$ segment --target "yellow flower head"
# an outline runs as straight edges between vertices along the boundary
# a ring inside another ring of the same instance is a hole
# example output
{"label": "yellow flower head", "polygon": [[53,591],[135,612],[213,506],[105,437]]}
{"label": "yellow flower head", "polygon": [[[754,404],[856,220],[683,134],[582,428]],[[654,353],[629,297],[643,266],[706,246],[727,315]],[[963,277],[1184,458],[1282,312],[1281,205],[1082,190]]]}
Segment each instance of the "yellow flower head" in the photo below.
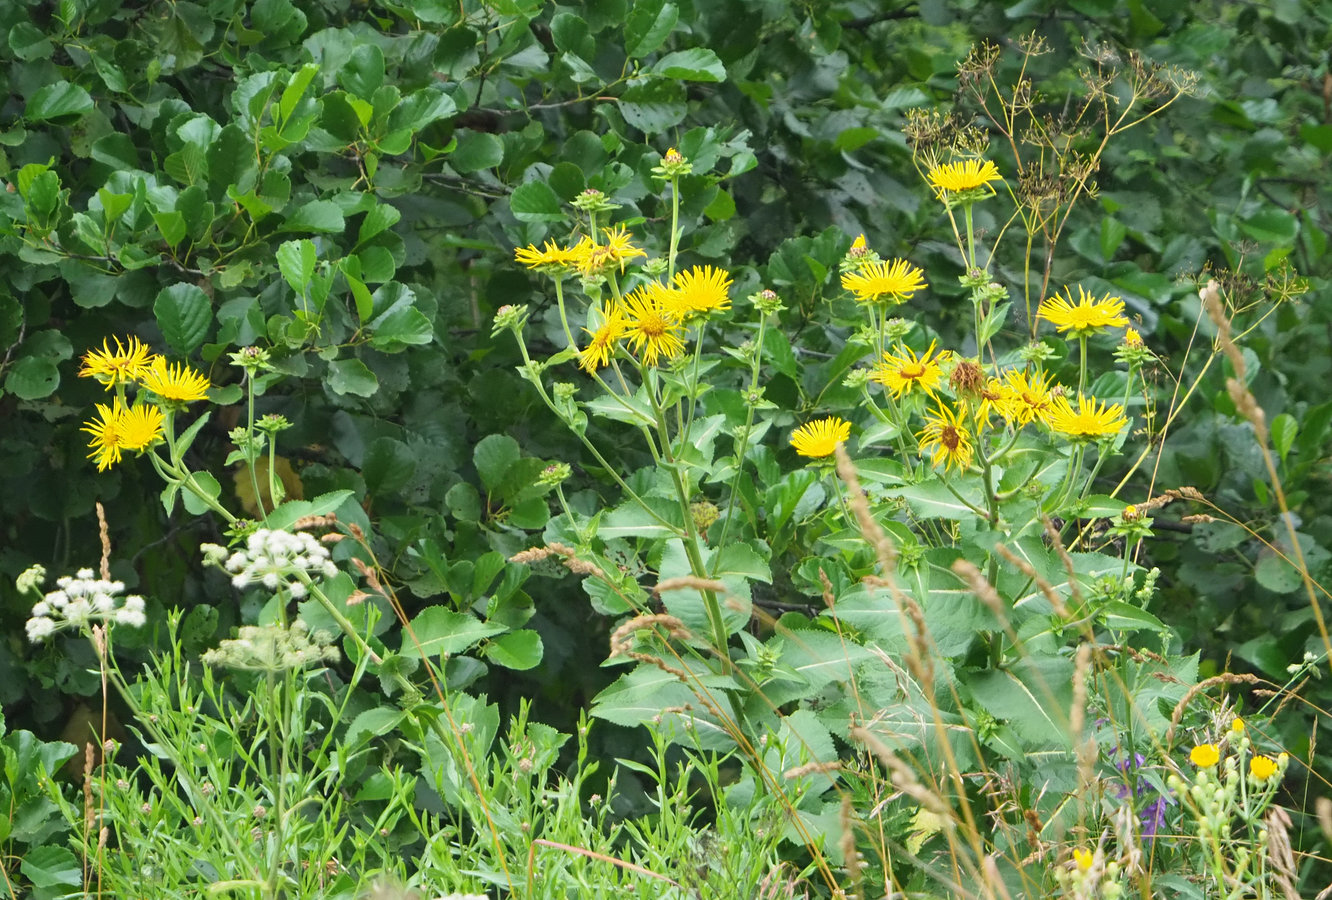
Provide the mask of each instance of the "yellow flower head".
{"label": "yellow flower head", "polygon": [[78,376],[95,378],[108,389],[119,385],[137,382],[147,371],[151,362],[151,355],[148,347],[135,337],[129,337],[123,346],[119,338],[115,338],[116,350],[111,350],[105,338],[102,350],[91,349],[83,358],[83,364]]}
{"label": "yellow flower head", "polygon": [[1217,765],[1220,760],[1218,745],[1207,743],[1195,746],[1190,752],[1190,760],[1197,768],[1206,769]]}
{"label": "yellow flower head", "polygon": [[972,159],[936,166],[927,173],[928,181],[941,198],[944,194],[973,190],[988,186],[989,182],[1003,180],[993,161]]}
{"label": "yellow flower head", "polygon": [[847,257],[853,259],[858,259],[866,256],[869,252],[867,241],[864,234],[860,233],[854,240],[847,253]]}
{"label": "yellow flower head", "polygon": [[626,332],[628,323],[622,308],[613,305],[603,316],[602,322],[594,329],[583,328],[591,337],[588,345],[579,352],[579,365],[585,372],[592,373],[608,364],[616,343]]}
{"label": "yellow flower head", "polygon": [[689,270],[676,273],[673,282],[674,293],[673,304],[682,319],[697,314],[705,314],[730,308],[729,289],[731,285],[730,275],[725,271],[711,266],[696,266]]}
{"label": "yellow flower head", "polygon": [[686,347],[681,336],[683,326],[674,312],[674,299],[671,291],[655,281],[640,286],[623,298],[622,310],[626,320],[623,336],[631,345],[635,354],[647,365],[656,365],[660,358],[672,359],[682,353]]}
{"label": "yellow flower head", "polygon": [[1041,301],[1037,315],[1053,323],[1059,333],[1070,332],[1072,337],[1084,337],[1112,326],[1127,326],[1128,320],[1124,315],[1124,304],[1121,298],[1108,295],[1098,299],[1087,293],[1079,285],[1078,290],[1079,297],[1076,304],[1072,302],[1072,293],[1066,287],[1067,299],[1058,295]]}
{"label": "yellow flower head", "polygon": [[1127,328],[1125,334],[1123,343],[1127,347],[1137,349],[1145,345],[1139,332],[1132,328]]}
{"label": "yellow flower head", "polygon": [[850,423],[838,417],[828,417],[810,422],[794,430],[789,442],[800,456],[812,458],[824,458],[833,455],[837,444],[847,442],[850,434]]}
{"label": "yellow flower head", "polygon": [[625,226],[621,226],[602,229],[605,240],[603,244],[594,244],[590,238],[584,237],[576,247],[583,255],[578,264],[580,272],[584,275],[598,274],[612,268],[618,268],[622,273],[629,260],[646,256],[646,252],[633,244]]}
{"label": "yellow flower head", "polygon": [[918,357],[910,348],[902,347],[899,355],[884,354],[881,362],[874,370],[871,378],[885,386],[897,399],[916,390],[932,395],[944,378],[940,364],[951,356],[950,351],[943,351],[938,356],[934,356],[935,344],[933,341],[923,356]]}
{"label": "yellow flower head", "polygon": [[933,415],[927,418],[924,429],[917,434],[922,457],[929,454],[932,446],[931,465],[938,466],[942,461],[946,471],[954,466],[964,472],[970,465],[974,450],[970,433],[960,413],[955,413],[945,405],[940,404]]}
{"label": "yellow flower head", "polygon": [[561,272],[579,268],[586,256],[589,245],[581,242],[573,247],[566,248],[548,240],[539,251],[534,245],[515,249],[515,260],[530,269],[548,270]]}
{"label": "yellow flower head", "polygon": [[1054,399],[1049,421],[1049,425],[1053,431],[1080,440],[1095,439],[1112,436],[1119,433],[1127,424],[1122,405],[1099,403],[1094,399],[1078,394],[1076,410],[1066,396],[1060,396]]}
{"label": "yellow flower head", "polygon": [[1076,848],[1072,851],[1074,860],[1077,866],[1081,871],[1086,872],[1090,870],[1094,864],[1095,856],[1094,851],[1082,848]]}
{"label": "yellow flower head", "polygon": [[1006,421],[1020,427],[1035,421],[1050,427],[1055,400],[1045,373],[1038,369],[1028,373],[1014,369],[1006,372],[1003,379],[994,385],[999,398],[995,405]]}
{"label": "yellow flower head", "polygon": [[1237,717],[1232,720],[1230,728],[1231,732],[1236,736],[1240,736],[1244,733],[1246,726],[1242,718]]}
{"label": "yellow flower head", "polygon": [[187,403],[205,399],[211,385],[206,377],[182,364],[169,364],[165,358],[159,356],[154,358],[151,365],[141,380],[142,387],[169,402]]}
{"label": "yellow flower head", "polygon": [[899,303],[912,297],[917,290],[926,287],[922,271],[905,260],[867,262],[856,271],[842,274],[841,286],[854,294],[859,302],[888,302]]}
{"label": "yellow flower head", "polygon": [[104,471],[121,460],[123,451],[141,451],[147,449],[161,437],[163,423],[163,414],[159,408],[151,404],[142,404],[129,410],[118,402],[111,407],[96,403],[97,417],[86,423],[82,429],[93,437],[88,446],[93,450],[88,456],[96,461],[98,471]]}
{"label": "yellow flower head", "polygon": [[1259,754],[1252,757],[1249,766],[1250,773],[1254,780],[1261,783],[1266,781],[1278,772],[1279,764],[1269,756]]}

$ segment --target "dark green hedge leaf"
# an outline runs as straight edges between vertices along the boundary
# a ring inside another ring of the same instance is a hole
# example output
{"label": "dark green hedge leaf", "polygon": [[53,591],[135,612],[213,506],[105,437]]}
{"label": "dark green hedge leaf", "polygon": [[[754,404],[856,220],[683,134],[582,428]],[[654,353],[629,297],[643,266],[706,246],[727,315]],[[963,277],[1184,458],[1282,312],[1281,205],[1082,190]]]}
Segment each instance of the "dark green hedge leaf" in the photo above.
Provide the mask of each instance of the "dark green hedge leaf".
{"label": "dark green hedge leaf", "polygon": [[161,290],[154,303],[153,310],[159,328],[168,344],[181,355],[189,355],[202,344],[206,337],[212,321],[211,304],[206,294],[196,285],[185,283],[177,283]]}
{"label": "dark green hedge leaf", "polygon": [[679,17],[679,11],[674,4],[661,2],[661,0],[641,0],[635,3],[626,20],[624,35],[626,55],[631,58],[642,58],[658,49],[674,29]]}
{"label": "dark green hedge leaf", "polygon": [[560,200],[551,187],[543,181],[531,181],[516,187],[510,198],[510,207],[515,217],[522,221],[530,222],[557,221],[563,220],[565,216]]}
{"label": "dark green hedge leaf", "polygon": [[29,123],[47,121],[86,114],[94,108],[94,103],[88,91],[81,87],[62,80],[39,89],[28,102],[25,112],[25,117]]}
{"label": "dark green hedge leaf", "polygon": [[356,396],[367,397],[374,395],[379,389],[378,379],[360,359],[351,358],[337,360],[329,364],[329,386],[336,394],[343,395],[351,394]]}
{"label": "dark green hedge leaf", "polygon": [[456,133],[457,146],[448,158],[450,165],[460,173],[468,173],[498,166],[503,159],[504,153],[503,143],[496,135],[482,132],[460,131]]}
{"label": "dark green hedge leaf", "polygon": [[673,52],[663,57],[652,67],[652,71],[668,78],[708,82],[721,82],[725,80],[726,74],[725,67],[714,51],[704,48],[692,48],[692,49]]}

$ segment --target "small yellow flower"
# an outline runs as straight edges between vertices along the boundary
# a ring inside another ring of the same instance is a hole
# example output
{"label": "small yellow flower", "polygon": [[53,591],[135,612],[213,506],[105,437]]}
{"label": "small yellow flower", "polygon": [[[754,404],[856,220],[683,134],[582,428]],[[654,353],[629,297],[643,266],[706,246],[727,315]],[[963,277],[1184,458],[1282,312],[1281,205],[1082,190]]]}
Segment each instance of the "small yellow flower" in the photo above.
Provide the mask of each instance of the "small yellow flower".
{"label": "small yellow flower", "polygon": [[974,450],[970,434],[961,415],[940,404],[933,416],[927,417],[924,429],[917,434],[922,457],[927,455],[932,446],[931,464],[937,467],[942,461],[946,471],[954,466],[964,472],[971,463]]}
{"label": "small yellow flower", "polygon": [[1123,407],[1118,404],[1099,403],[1094,399],[1079,394],[1077,398],[1077,409],[1075,410],[1067,397],[1061,396],[1054,399],[1049,421],[1052,430],[1076,439],[1086,440],[1111,436],[1120,432],[1127,424]]}
{"label": "small yellow flower", "polygon": [[854,294],[859,302],[890,302],[899,303],[912,297],[916,291],[926,287],[922,271],[905,260],[898,259],[891,261],[867,262],[856,271],[843,274],[840,286]]}
{"label": "small yellow flower", "polygon": [[1190,761],[1197,767],[1203,769],[1211,768],[1219,763],[1220,759],[1219,748],[1214,744],[1206,743],[1195,746],[1190,752]]}
{"label": "small yellow flower", "polygon": [[1237,717],[1232,720],[1230,728],[1231,732],[1236,736],[1240,736],[1244,733],[1246,726],[1242,718]]}
{"label": "small yellow flower", "polygon": [[142,386],[166,401],[185,403],[206,399],[208,390],[211,385],[206,377],[182,364],[169,364],[165,358],[158,356],[153,359],[150,367],[141,380]]}
{"label": "small yellow flower", "polygon": [[595,244],[585,236],[575,249],[584,254],[578,264],[580,272],[584,275],[598,274],[611,268],[618,268],[622,273],[627,262],[635,258],[646,257],[646,252],[633,244],[625,226],[621,225],[614,228],[606,228],[602,230],[606,241],[601,244]]}
{"label": "small yellow flower", "polygon": [[83,364],[78,376],[95,378],[109,390],[117,385],[138,382],[146,373],[151,362],[151,354],[148,347],[136,337],[129,337],[123,346],[119,338],[115,338],[116,350],[111,350],[105,338],[102,350],[91,349],[83,358]]}
{"label": "small yellow flower", "polygon": [[1278,772],[1279,766],[1277,761],[1265,755],[1256,755],[1251,758],[1249,766],[1250,774],[1257,782],[1265,782]]}
{"label": "small yellow flower", "polygon": [[872,379],[884,385],[897,399],[918,389],[932,395],[944,378],[940,364],[951,356],[948,350],[934,356],[935,342],[932,343],[923,356],[917,356],[910,348],[902,347],[899,355],[884,354],[881,362],[872,373]]}
{"label": "small yellow flower", "polygon": [[1127,328],[1125,334],[1124,341],[1124,345],[1130,348],[1140,348],[1144,346],[1142,338],[1139,332],[1132,328]]}
{"label": "small yellow flower", "polygon": [[865,236],[862,232],[854,240],[846,255],[850,259],[861,259],[869,254],[869,248]]}
{"label": "small yellow flower", "polygon": [[807,423],[794,431],[790,439],[790,443],[799,455],[811,458],[824,458],[833,455],[837,444],[847,442],[850,434],[850,423],[838,417],[827,417]]}
{"label": "small yellow flower", "polygon": [[1076,865],[1081,871],[1086,872],[1090,870],[1094,863],[1095,855],[1094,851],[1082,848],[1076,848],[1072,851]]}
{"label": "small yellow flower", "polygon": [[696,314],[705,314],[730,308],[729,291],[731,284],[730,276],[726,271],[710,266],[696,266],[689,270],[678,272],[673,281],[675,308],[683,319]]}
{"label": "small yellow flower", "polygon": [[1076,304],[1072,302],[1072,293],[1066,287],[1067,299],[1059,295],[1043,300],[1038,309],[1038,315],[1052,323],[1060,333],[1071,332],[1072,337],[1083,337],[1113,326],[1127,326],[1128,320],[1124,315],[1124,304],[1121,298],[1108,295],[1098,299],[1087,293],[1079,285],[1078,290],[1079,297]]}
{"label": "small yellow flower", "polygon": [[942,196],[948,192],[962,192],[987,186],[991,182],[1003,179],[993,161],[973,159],[936,166],[928,172],[927,177],[932,187]]}
{"label": "small yellow flower", "polygon": [[539,251],[533,244],[523,248],[515,248],[515,258],[517,262],[531,269],[566,271],[580,267],[587,253],[587,245],[581,242],[573,247],[566,248],[548,240]]}
{"label": "small yellow flower", "polygon": [[616,343],[626,332],[628,323],[622,308],[613,305],[603,316],[602,322],[594,329],[583,328],[591,337],[587,346],[579,352],[579,365],[585,372],[592,373],[608,364]]}
{"label": "small yellow flower", "polygon": [[631,345],[635,354],[647,365],[656,365],[660,358],[672,359],[683,352],[686,346],[680,334],[683,327],[674,311],[674,302],[670,291],[658,282],[654,281],[639,287],[623,298],[622,310],[626,320],[624,336]]}
{"label": "small yellow flower", "polygon": [[1002,381],[993,385],[999,396],[996,407],[1005,420],[1020,427],[1035,421],[1050,427],[1055,400],[1045,372],[1038,369],[1028,373],[1014,369],[1006,372]]}

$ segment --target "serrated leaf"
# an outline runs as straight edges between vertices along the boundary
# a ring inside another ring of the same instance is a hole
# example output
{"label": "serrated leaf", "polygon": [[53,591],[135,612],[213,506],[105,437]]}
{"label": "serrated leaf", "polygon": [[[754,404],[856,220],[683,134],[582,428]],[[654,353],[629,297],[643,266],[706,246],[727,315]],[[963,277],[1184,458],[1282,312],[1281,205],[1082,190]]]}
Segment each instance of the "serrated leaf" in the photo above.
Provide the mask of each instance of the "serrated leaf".
{"label": "serrated leaf", "polygon": [[161,290],[154,303],[153,310],[159,328],[168,344],[181,355],[188,355],[203,344],[212,321],[212,307],[207,295],[197,285],[186,283],[177,283]]}
{"label": "serrated leaf", "polygon": [[317,251],[313,242],[307,239],[283,242],[278,248],[276,255],[280,273],[299,297],[304,295],[306,287],[312,279],[317,261]]}
{"label": "serrated leaf", "polygon": [[710,82],[720,82],[725,80],[726,74],[725,67],[714,51],[706,48],[693,48],[691,49],[672,52],[661,58],[652,68],[652,72],[674,79]]}
{"label": "serrated leaf", "polygon": [[493,434],[485,437],[475,447],[473,453],[473,461],[482,482],[487,491],[494,492],[499,488],[509,468],[519,460],[521,452],[517,441],[507,435]]}
{"label": "serrated leaf", "polygon": [[510,208],[516,218],[526,222],[561,221],[565,216],[560,200],[551,187],[543,181],[531,181],[518,186],[513,192],[510,198]]}
{"label": "serrated leaf", "polygon": [[285,221],[281,230],[288,232],[341,233],[345,226],[344,217],[340,207],[331,200],[313,200],[296,209]]}
{"label": "serrated leaf", "polygon": [[679,19],[679,10],[673,3],[651,2],[639,1],[634,4],[625,22],[624,41],[626,55],[630,58],[641,58],[657,50],[671,33]]}
{"label": "serrated leaf", "polygon": [[326,515],[336,512],[353,493],[351,490],[338,490],[321,494],[310,500],[290,500],[283,503],[266,517],[266,526],[273,529],[283,529],[288,528],[301,518]]}
{"label": "serrated leaf", "polygon": [[5,392],[12,394],[23,400],[38,400],[52,395],[60,385],[60,375],[56,360],[41,355],[40,357],[25,357],[16,361],[8,370],[4,384]]}
{"label": "serrated leaf", "polygon": [[495,135],[483,132],[464,131],[456,132],[457,145],[448,157],[449,164],[458,172],[465,174],[497,166],[502,162],[504,155],[504,147],[502,141]]}
{"label": "serrated leaf", "polygon": [[486,658],[496,664],[512,670],[527,670],[535,667],[541,662],[544,650],[541,638],[537,632],[529,630],[521,630],[501,635],[486,645],[484,652]]}
{"label": "serrated leaf", "polygon": [[484,639],[506,631],[506,627],[482,622],[473,615],[455,612],[441,607],[432,607],[425,610],[412,620],[409,629],[403,628],[401,655],[410,658],[434,657],[443,654],[456,654],[465,651]]}
{"label": "serrated leaf", "polygon": [[1299,432],[1299,423],[1293,416],[1287,413],[1283,413],[1273,419],[1270,430],[1272,441],[1280,459],[1284,462]]}
{"label": "serrated leaf", "polygon": [[95,107],[92,98],[88,91],[81,87],[62,80],[43,87],[35,92],[26,107],[25,116],[28,122],[43,122],[65,117],[83,115]]}
{"label": "serrated leaf", "polygon": [[329,364],[329,386],[336,394],[368,397],[373,395],[378,391],[379,383],[377,378],[361,359],[350,358],[337,360]]}

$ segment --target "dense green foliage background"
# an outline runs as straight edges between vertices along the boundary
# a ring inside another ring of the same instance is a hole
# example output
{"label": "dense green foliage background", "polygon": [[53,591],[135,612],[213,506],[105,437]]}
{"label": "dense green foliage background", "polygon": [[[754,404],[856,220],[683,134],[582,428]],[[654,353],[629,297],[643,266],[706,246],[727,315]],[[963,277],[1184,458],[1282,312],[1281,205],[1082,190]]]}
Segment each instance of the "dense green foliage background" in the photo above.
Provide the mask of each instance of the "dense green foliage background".
{"label": "dense green foliage background", "polygon": [[[61,573],[96,561],[95,499],[106,505],[119,576],[150,598],[150,610],[184,607],[186,639],[198,645],[257,614],[198,568],[198,542],[222,539],[218,524],[159,505],[154,473],[131,461],[99,475],[87,459],[81,424],[103,392],[75,376],[80,355],[110,336],[132,334],[207,371],[223,401],[240,399],[228,353],[255,343],[271,348],[282,373],[260,403],[296,423],[282,443],[304,497],[352,489],[353,511],[410,615],[439,606],[521,636],[449,662],[452,684],[508,701],[536,696],[534,717],[569,730],[582,705],[614,676],[598,667],[612,622],[572,579],[505,568],[505,557],[532,544],[552,514],[534,476],[550,460],[574,463],[573,504],[594,509],[607,485],[514,371],[517,351],[489,333],[494,312],[505,303],[532,304],[531,340],[563,341],[541,282],[512,264],[512,247],[566,236],[568,202],[589,186],[613,195],[627,224],[669,220],[650,170],[670,145],[688,155],[685,259],[728,266],[741,296],[766,286],[783,295],[782,344],[835,357],[846,333],[813,322],[813,309],[837,292],[836,267],[855,233],[934,272],[961,272],[956,251],[937,240],[937,219],[903,133],[908,110],[927,107],[989,125],[955,68],[978,40],[1005,49],[995,80],[1012,84],[1021,36],[1043,35],[1051,51],[1033,62],[1036,113],[1057,117],[1079,90],[1071,69],[1100,46],[1197,73],[1197,91],[1106,147],[1094,197],[1075,209],[1055,283],[1099,283],[1123,296],[1159,359],[1158,426],[1176,403],[1181,411],[1124,498],[1190,484],[1215,505],[1213,522],[1186,522],[1170,507],[1143,563],[1162,567],[1163,605],[1155,609],[1211,667],[1250,669],[1279,683],[1306,652],[1322,652],[1299,575],[1283,561],[1277,502],[1246,423],[1235,414],[1197,297],[1197,278],[1211,267],[1238,298],[1237,331],[1261,319],[1288,265],[1310,281],[1308,294],[1281,302],[1243,341],[1252,388],[1272,425],[1287,497],[1313,577],[1326,576],[1332,550],[1326,448],[1331,423],[1327,245],[1332,137],[1332,4],[1311,0],[1251,4],[1126,0],[919,3],[608,0],[562,6],[533,0],[383,2],[19,0],[0,7],[0,268],[0,618],[0,702],[10,723],[53,738],[98,686],[81,645],[35,649],[22,638],[28,607],[12,590],[13,577],[35,562]],[[219,410],[192,449],[197,469],[221,472],[233,420]],[[787,429],[814,400],[792,367],[766,387]],[[947,328],[963,291],[940,279],[920,315]],[[811,578],[776,572],[768,603],[807,602]],[[1283,723],[1288,747],[1308,745],[1308,714],[1292,710]],[[1022,295],[1022,259],[1000,261],[1015,294]],[[604,752],[633,752],[631,732],[609,735]],[[1305,699],[1326,709],[1329,689],[1313,683]],[[1099,136],[1076,132],[1071,146],[1091,149]],[[218,485],[225,503],[240,508],[232,484]]]}

